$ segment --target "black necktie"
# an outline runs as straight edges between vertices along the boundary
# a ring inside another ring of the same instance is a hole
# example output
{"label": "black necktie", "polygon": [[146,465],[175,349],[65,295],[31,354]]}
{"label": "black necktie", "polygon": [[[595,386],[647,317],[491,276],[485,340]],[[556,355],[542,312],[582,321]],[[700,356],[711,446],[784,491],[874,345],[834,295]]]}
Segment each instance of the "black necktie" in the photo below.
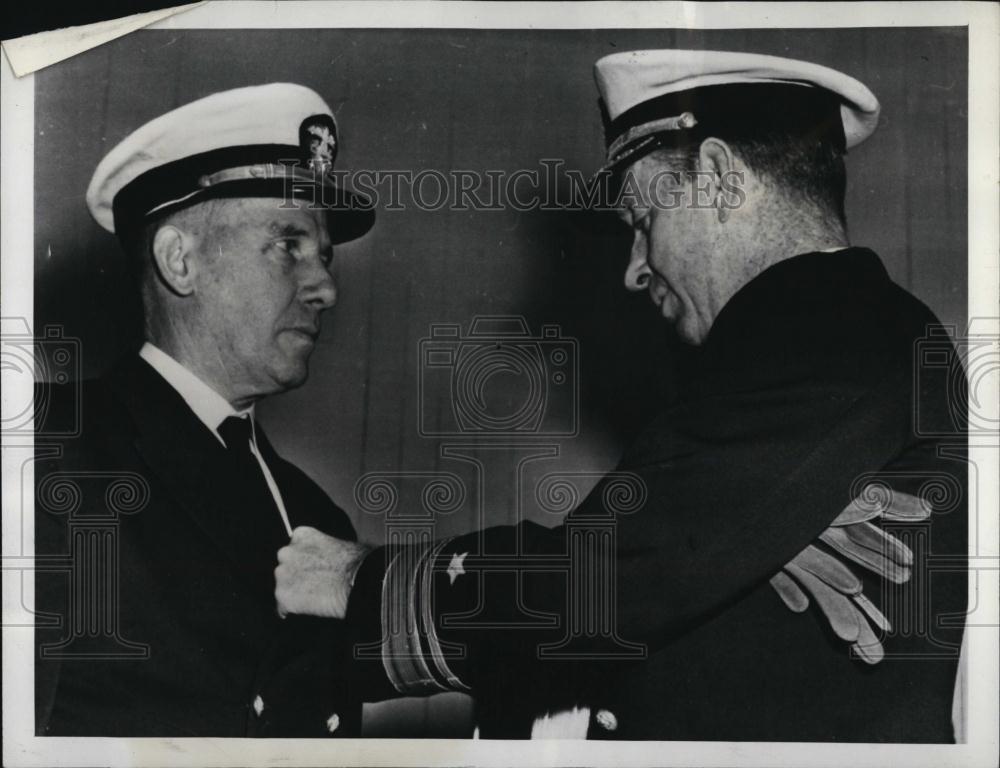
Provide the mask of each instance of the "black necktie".
{"label": "black necktie", "polygon": [[276,553],[279,548],[288,543],[288,536],[275,500],[258,461],[251,451],[252,427],[250,417],[229,416],[219,425],[218,432],[225,443],[233,465],[235,477],[232,497],[236,508],[235,529],[233,533],[244,555],[242,559],[245,568],[273,589],[273,570],[276,564]]}
{"label": "black necktie", "polygon": [[226,418],[218,427],[218,432],[225,443],[228,450],[234,455],[245,456],[255,461],[250,449],[252,438],[252,426],[250,417],[233,415]]}
{"label": "black necktie", "polygon": [[228,451],[240,468],[241,480],[251,484],[256,494],[268,501],[263,505],[273,510],[275,519],[280,521],[281,517],[276,502],[262,470],[260,463],[251,450],[253,439],[253,426],[249,416],[229,416],[219,425],[218,430],[226,445]]}

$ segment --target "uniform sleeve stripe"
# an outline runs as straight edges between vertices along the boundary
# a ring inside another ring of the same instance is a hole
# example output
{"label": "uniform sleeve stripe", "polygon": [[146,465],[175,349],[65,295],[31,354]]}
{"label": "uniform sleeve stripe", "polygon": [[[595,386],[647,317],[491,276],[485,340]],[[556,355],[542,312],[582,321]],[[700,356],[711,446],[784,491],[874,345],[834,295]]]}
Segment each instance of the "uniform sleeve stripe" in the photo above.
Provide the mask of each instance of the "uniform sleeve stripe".
{"label": "uniform sleeve stripe", "polygon": [[[417,569],[413,591],[414,619],[416,623],[417,635],[421,643],[420,649],[430,674],[440,686],[448,690],[450,686],[446,676],[442,674],[440,668],[433,660],[434,647],[431,641],[431,635],[434,631],[432,611],[430,617],[427,609],[430,599],[432,584],[427,580],[434,571],[426,567],[427,562],[433,563],[441,546],[437,544],[421,561],[421,566]],[[427,623],[428,617],[432,623]]]}
{"label": "uniform sleeve stripe", "polygon": [[[448,688],[455,691],[466,692],[471,690],[450,668],[445,658],[442,646],[437,635],[433,611],[432,592],[434,573],[436,569],[436,565],[442,551],[452,539],[448,539],[438,544],[424,560],[421,577],[420,606],[421,627],[429,646],[429,656],[434,665],[439,676],[445,680]],[[451,646],[461,651],[459,646]]]}
{"label": "uniform sleeve stripe", "polygon": [[430,546],[419,548],[405,547],[394,557],[387,570],[383,584],[382,607],[382,661],[388,678],[398,692],[405,694],[422,694],[446,691],[447,687],[435,679],[428,666],[421,648],[420,634],[417,622],[416,596],[415,592],[417,577],[424,561],[430,553]]}

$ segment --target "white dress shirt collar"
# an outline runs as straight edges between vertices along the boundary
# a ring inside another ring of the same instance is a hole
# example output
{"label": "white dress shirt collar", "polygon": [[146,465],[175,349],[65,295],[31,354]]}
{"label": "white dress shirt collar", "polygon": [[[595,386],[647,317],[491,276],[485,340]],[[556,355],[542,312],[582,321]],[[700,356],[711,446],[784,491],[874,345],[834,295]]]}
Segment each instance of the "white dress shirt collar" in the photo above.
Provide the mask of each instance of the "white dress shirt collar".
{"label": "white dress shirt collar", "polygon": [[242,416],[249,415],[253,424],[253,406],[243,411],[236,411],[228,401],[175,359],[151,343],[147,341],[138,354],[161,375],[181,396],[195,414],[212,432],[219,441],[225,444],[217,430],[218,426],[229,416]]}

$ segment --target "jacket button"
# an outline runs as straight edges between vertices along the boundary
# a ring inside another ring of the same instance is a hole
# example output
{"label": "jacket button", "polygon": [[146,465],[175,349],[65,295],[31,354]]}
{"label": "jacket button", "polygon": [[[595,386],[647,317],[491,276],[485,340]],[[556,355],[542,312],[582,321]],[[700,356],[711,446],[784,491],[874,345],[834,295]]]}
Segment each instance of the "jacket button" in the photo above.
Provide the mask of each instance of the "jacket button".
{"label": "jacket button", "polygon": [[340,719],[338,713],[334,713],[326,720],[326,725],[328,732],[333,733],[339,728],[340,723]]}
{"label": "jacket button", "polygon": [[604,709],[597,711],[595,716],[597,723],[603,728],[608,731],[615,731],[618,727],[618,722],[616,716],[611,711]]}
{"label": "jacket button", "polygon": [[264,708],[264,702],[261,696],[257,695],[253,700],[252,705],[256,715],[260,716]]}

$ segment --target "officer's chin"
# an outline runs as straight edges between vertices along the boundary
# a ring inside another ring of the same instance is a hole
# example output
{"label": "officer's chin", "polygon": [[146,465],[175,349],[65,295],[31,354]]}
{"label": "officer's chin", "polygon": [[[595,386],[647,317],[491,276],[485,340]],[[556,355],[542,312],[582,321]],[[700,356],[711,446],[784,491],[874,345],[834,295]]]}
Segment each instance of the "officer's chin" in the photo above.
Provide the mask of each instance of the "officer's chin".
{"label": "officer's chin", "polygon": [[286,354],[278,365],[273,368],[271,377],[277,385],[277,393],[287,391],[301,386],[306,383],[309,375],[309,356],[301,353],[292,355]]}
{"label": "officer's chin", "polygon": [[674,331],[678,339],[686,345],[697,347],[703,344],[707,336],[707,332],[696,320],[692,322],[685,314],[677,318],[670,319]]}
{"label": "officer's chin", "polygon": [[308,360],[303,360],[290,374],[286,380],[287,389],[291,389],[299,387],[305,384],[308,379],[309,373],[309,369]]}

